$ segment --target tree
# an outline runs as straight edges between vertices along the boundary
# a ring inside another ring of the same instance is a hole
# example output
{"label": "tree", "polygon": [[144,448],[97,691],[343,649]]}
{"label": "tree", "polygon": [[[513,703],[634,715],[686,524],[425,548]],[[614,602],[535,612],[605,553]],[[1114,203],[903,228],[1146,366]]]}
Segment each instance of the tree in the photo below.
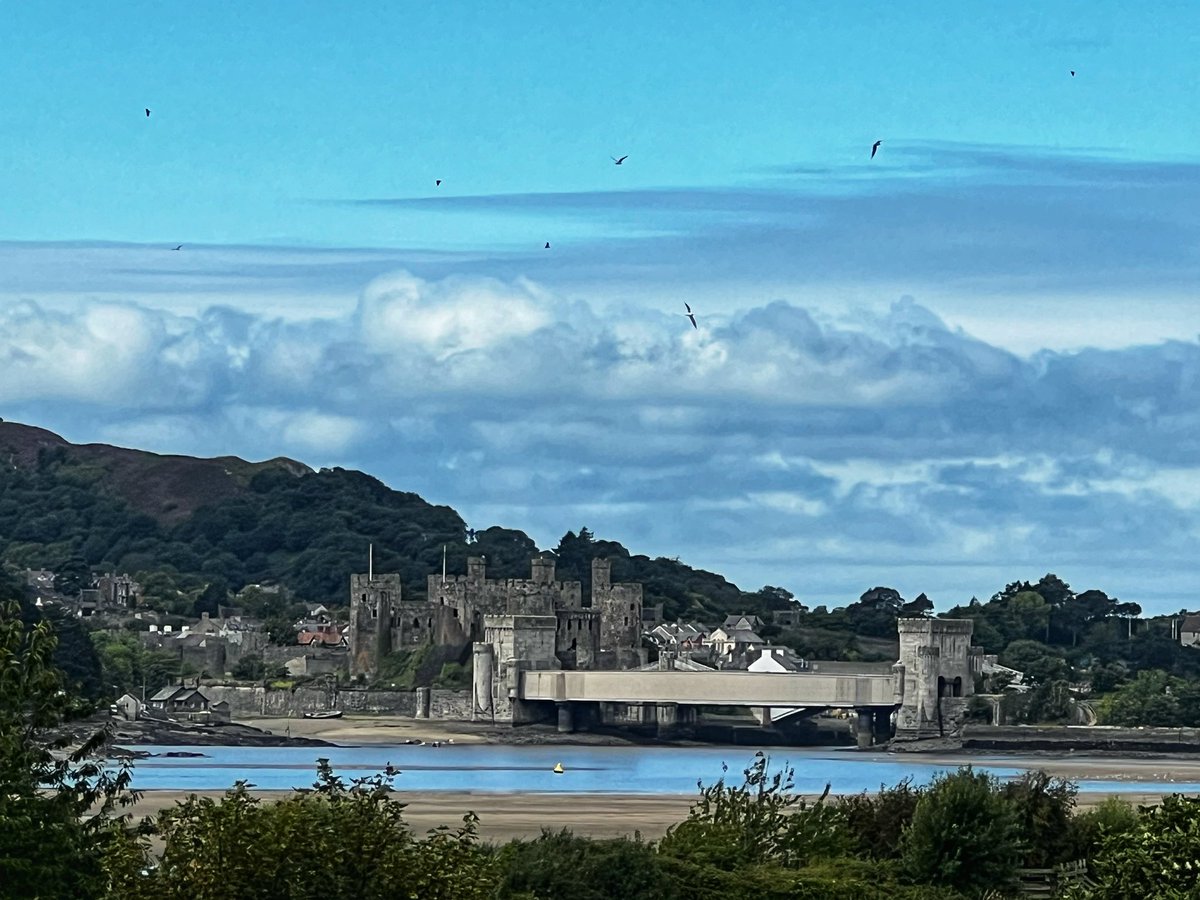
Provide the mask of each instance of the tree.
{"label": "tree", "polygon": [[1033,868],[1047,868],[1071,858],[1075,848],[1071,822],[1077,794],[1077,786],[1065,780],[1048,776],[1044,771],[1029,772],[1001,787],[1001,795],[1013,805],[1026,846],[1024,865]]}
{"label": "tree", "polygon": [[994,776],[965,767],[956,772],[940,775],[918,801],[912,819],[901,840],[901,868],[913,882],[938,884],[971,894],[1012,884],[1026,847],[1021,837],[1020,825],[1016,809],[1001,793]]}
{"label": "tree", "polygon": [[1036,684],[1042,684],[1065,678],[1069,673],[1069,668],[1065,659],[1046,645],[1034,640],[1015,640],[1008,645],[1000,657],[1001,663],[1024,673]]}
{"label": "tree", "polygon": [[1140,671],[1134,679],[1103,698],[1099,706],[1099,722],[1107,725],[1176,727],[1196,724],[1196,720],[1181,714],[1180,703],[1182,697],[1191,698],[1195,693],[1194,687],[1189,693],[1189,683],[1160,670]]}
{"label": "tree", "polygon": [[254,654],[242,656],[232,668],[231,674],[235,679],[254,681],[263,679],[266,674],[266,666],[262,656]]}
{"label": "tree", "polygon": [[930,599],[923,592],[911,602],[904,603],[901,607],[899,614],[903,617],[926,617],[930,615],[934,609],[934,605]]}
{"label": "tree", "polygon": [[128,790],[130,774],[126,767],[114,773],[100,756],[108,734],[98,730],[73,747],[65,737],[55,738],[51,732],[81,708],[79,701],[65,690],[63,676],[52,662],[57,639],[48,620],[27,626],[16,600],[0,598],[0,884],[7,896],[55,898],[98,896],[103,888],[102,856],[117,807],[136,798]]}

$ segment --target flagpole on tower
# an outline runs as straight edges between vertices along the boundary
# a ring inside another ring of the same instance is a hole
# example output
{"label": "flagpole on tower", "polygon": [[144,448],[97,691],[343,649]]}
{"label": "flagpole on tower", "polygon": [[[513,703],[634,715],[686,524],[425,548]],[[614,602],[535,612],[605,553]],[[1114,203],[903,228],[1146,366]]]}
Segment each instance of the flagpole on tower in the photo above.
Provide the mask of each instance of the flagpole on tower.
{"label": "flagpole on tower", "polygon": [[373,544],[369,544],[368,578],[368,582],[373,581]]}

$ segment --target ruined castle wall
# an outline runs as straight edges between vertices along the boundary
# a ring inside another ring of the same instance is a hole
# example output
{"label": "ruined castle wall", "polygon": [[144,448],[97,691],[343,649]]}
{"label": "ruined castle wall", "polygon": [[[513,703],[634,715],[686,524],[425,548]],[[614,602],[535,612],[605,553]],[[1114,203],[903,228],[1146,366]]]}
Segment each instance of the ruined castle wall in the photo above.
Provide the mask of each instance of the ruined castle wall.
{"label": "ruined castle wall", "polygon": [[457,646],[466,643],[468,625],[465,629],[459,609],[434,601],[419,602],[404,602],[392,608],[392,646],[396,649],[409,648],[426,643],[442,646]]}
{"label": "ruined castle wall", "polygon": [[579,610],[559,610],[556,615],[557,621],[556,642],[557,656],[567,667],[582,670],[595,668],[600,652],[600,630],[601,616],[597,610],[587,609]]}

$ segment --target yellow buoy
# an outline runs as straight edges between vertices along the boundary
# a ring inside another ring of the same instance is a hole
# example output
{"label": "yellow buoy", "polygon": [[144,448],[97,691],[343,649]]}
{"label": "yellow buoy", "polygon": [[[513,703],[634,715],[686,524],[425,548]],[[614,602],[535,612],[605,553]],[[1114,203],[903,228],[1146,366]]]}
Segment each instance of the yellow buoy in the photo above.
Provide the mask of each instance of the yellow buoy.
{"label": "yellow buoy", "polygon": [[565,770],[561,762],[554,765],[553,772],[556,774],[563,774]]}

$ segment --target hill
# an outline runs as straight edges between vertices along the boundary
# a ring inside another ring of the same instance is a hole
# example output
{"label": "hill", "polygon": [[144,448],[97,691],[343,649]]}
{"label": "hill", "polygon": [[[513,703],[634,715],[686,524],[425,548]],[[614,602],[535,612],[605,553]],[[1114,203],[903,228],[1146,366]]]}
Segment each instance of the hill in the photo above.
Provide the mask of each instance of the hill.
{"label": "hill", "polygon": [[[365,473],[337,468],[317,470],[284,457],[255,464],[232,456],[208,459],[158,454],[100,444],[75,445],[48,430],[0,421],[0,561],[12,568],[47,568],[59,573],[61,589],[73,590],[94,570],[135,573],[156,599],[177,602],[180,613],[196,602],[211,606],[247,584],[282,584],[302,599],[345,605],[349,573],[365,569],[367,544],[374,544],[377,570],[400,572],[406,597],[423,597],[427,574],[440,570],[444,546],[450,571],[463,571],[467,555],[484,554],[492,577],[526,577],[538,545],[521,531],[492,526],[477,533],[477,543],[468,544],[465,522],[451,507],[430,504],[416,494],[394,490]],[[585,529],[566,532],[557,547],[560,577],[588,582],[591,558],[602,555],[614,559],[613,577],[645,583],[647,605],[663,603],[666,615],[718,619],[729,613],[764,612],[788,602],[777,592],[746,593],[719,575],[694,569],[678,561],[634,555],[617,542],[597,540]]]}

